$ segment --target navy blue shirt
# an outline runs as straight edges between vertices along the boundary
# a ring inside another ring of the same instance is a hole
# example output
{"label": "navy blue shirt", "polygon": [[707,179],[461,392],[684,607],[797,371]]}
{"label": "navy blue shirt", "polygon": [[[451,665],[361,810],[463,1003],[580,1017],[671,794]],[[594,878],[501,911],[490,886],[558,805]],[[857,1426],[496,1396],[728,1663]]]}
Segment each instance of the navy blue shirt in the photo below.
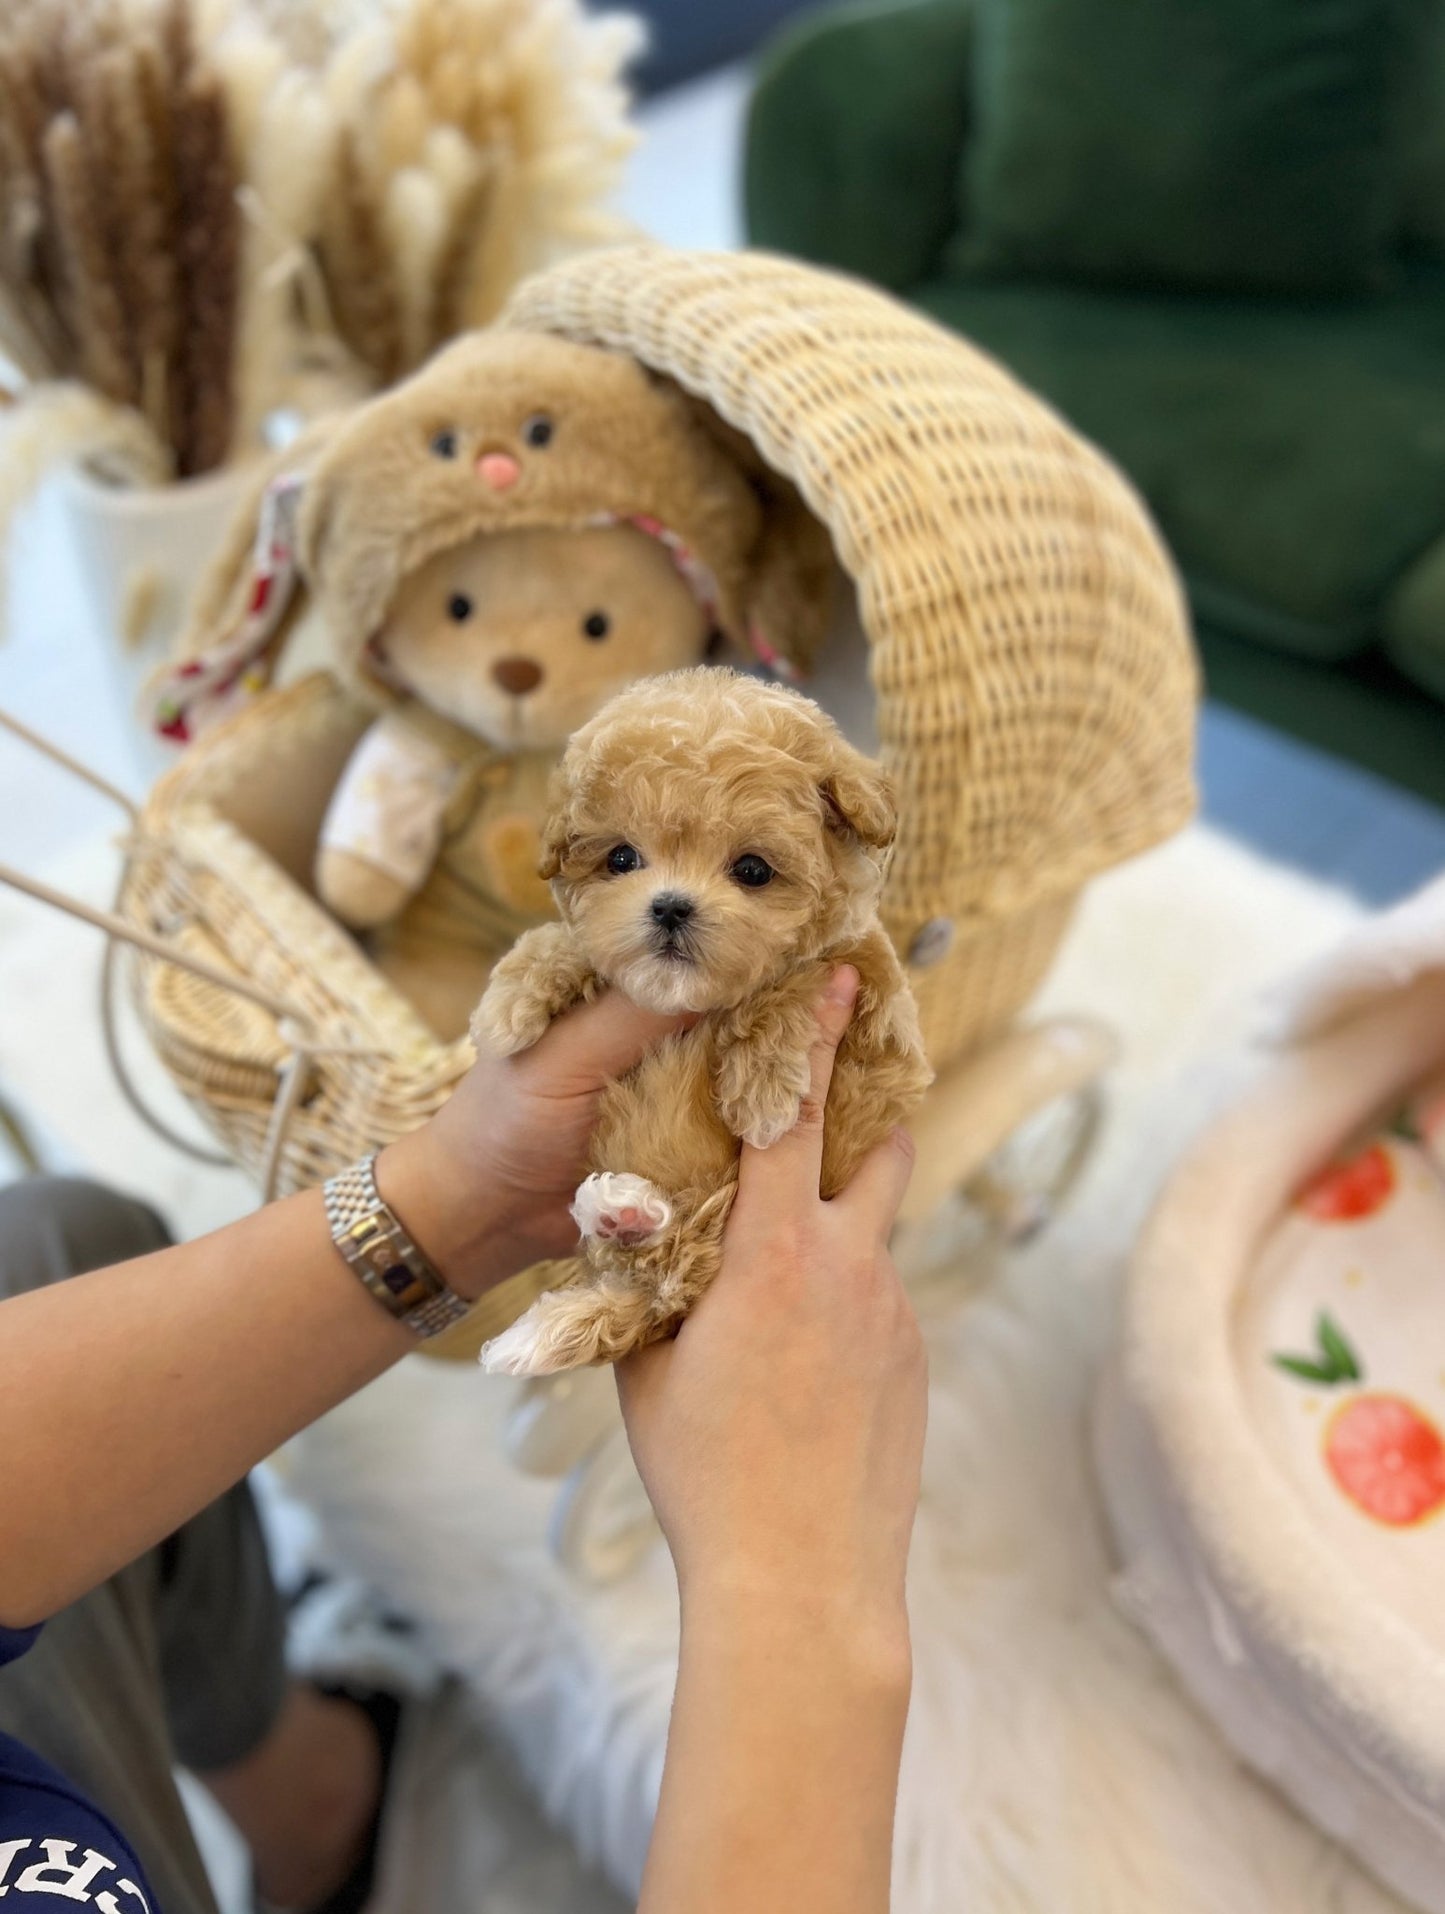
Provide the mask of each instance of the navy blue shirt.
{"label": "navy blue shirt", "polygon": [[[58,1772],[10,1737],[0,1734],[0,1897],[10,1902],[5,1914],[74,1914],[77,1907],[90,1907],[97,1914],[160,1914],[134,1852],[118,1830]],[[0,1628],[0,1666],[19,1658],[32,1644],[39,1630],[18,1633]]]}

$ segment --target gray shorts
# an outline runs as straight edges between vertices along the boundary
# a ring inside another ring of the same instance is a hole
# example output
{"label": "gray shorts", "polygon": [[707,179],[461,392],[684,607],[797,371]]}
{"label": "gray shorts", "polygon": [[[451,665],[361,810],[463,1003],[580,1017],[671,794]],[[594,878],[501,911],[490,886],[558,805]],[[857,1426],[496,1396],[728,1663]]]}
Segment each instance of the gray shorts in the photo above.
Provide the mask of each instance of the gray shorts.
{"label": "gray shorts", "polygon": [[[177,1763],[202,1773],[230,1765],[255,1749],[276,1719],[285,1691],[284,1622],[250,1492],[243,1482],[155,1549],[50,1621],[29,1654],[0,1670],[0,1728],[42,1755],[94,1800],[126,1834],[146,1868],[165,1914],[215,1914],[215,1904],[172,1774]],[[0,1298],[160,1249],[170,1241],[160,1220],[146,1206],[81,1180],[38,1178],[0,1189]]]}

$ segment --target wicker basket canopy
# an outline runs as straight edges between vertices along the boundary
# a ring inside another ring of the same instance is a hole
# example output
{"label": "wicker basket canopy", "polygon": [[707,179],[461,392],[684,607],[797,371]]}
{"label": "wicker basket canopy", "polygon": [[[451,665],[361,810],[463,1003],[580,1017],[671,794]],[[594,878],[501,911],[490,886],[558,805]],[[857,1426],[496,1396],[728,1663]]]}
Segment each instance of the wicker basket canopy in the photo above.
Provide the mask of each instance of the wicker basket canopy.
{"label": "wicker basket canopy", "polygon": [[1118,470],[987,355],[883,293],[856,281],[762,253],[710,254],[634,246],[577,257],[523,284],[502,323],[626,351],[704,402],[794,485],[831,534],[838,558],[855,583],[871,653],[881,749],[900,786],[902,825],[884,916],[901,952],[935,960],[914,977],[934,1062],[942,1065],[1013,1014],[1042,978],[1080,886],[1095,873],[1173,833],[1190,815],[1197,674],[1179,582],[1142,503]]}

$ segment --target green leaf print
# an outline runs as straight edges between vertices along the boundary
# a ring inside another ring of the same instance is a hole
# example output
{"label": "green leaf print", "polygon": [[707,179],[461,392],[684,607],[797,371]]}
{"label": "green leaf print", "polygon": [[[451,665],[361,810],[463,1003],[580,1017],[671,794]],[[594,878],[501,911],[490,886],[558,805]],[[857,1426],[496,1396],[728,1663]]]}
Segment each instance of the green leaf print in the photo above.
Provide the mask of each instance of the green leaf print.
{"label": "green leaf print", "polygon": [[1323,1386],[1334,1386],[1346,1382],[1363,1381],[1363,1371],[1351,1344],[1327,1312],[1321,1311],[1316,1320],[1315,1329],[1317,1350],[1308,1356],[1280,1353],[1273,1354],[1270,1359],[1274,1366],[1299,1379]]}
{"label": "green leaf print", "polygon": [[1332,1379],[1342,1381],[1362,1381],[1362,1372],[1354,1351],[1330,1316],[1322,1310],[1317,1321],[1316,1330],[1319,1346],[1326,1356],[1334,1373]]}
{"label": "green leaf print", "polygon": [[1276,1353],[1271,1358],[1273,1365],[1285,1372],[1307,1381],[1323,1385],[1332,1385],[1338,1380],[1332,1369],[1302,1357]]}

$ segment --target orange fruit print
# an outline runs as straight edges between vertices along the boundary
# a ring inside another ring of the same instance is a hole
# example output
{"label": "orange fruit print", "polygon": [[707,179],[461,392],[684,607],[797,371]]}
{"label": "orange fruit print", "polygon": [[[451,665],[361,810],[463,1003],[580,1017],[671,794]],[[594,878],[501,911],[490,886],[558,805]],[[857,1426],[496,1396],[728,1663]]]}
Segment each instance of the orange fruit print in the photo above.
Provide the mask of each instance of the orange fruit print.
{"label": "orange fruit print", "polygon": [[1407,1399],[1391,1394],[1362,1394],[1345,1401],[1332,1416],[1325,1431],[1323,1456],[1338,1486],[1355,1505],[1374,1520],[1393,1527],[1408,1527],[1423,1521],[1445,1504],[1445,1442],[1431,1420]]}
{"label": "orange fruit print", "polygon": [[1383,1144],[1375,1143],[1345,1162],[1329,1167],[1304,1187],[1296,1199],[1298,1207],[1317,1221],[1336,1223],[1362,1220],[1380,1210],[1389,1199],[1396,1186],[1396,1171],[1391,1154]]}

